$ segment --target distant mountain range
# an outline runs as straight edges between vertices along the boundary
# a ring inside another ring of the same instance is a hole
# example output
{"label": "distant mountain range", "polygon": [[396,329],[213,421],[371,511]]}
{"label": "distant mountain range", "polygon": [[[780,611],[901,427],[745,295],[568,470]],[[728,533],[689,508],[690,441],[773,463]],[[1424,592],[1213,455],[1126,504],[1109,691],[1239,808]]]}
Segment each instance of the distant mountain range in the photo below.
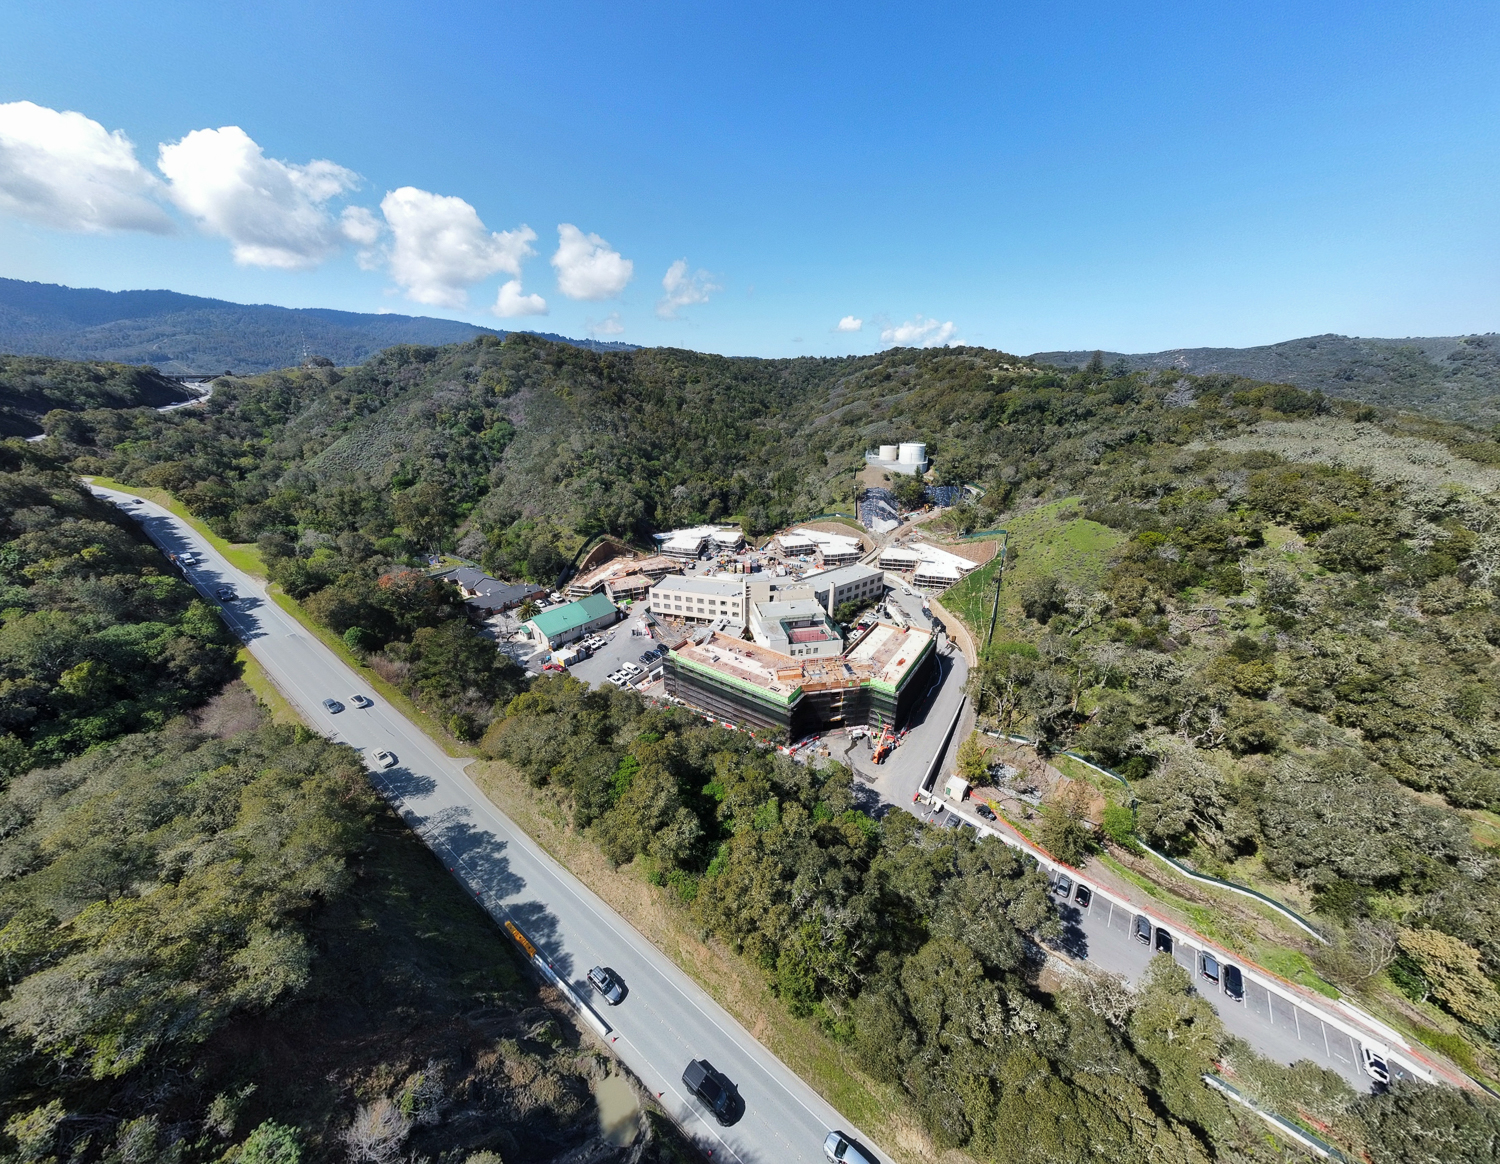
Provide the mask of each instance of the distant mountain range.
{"label": "distant mountain range", "polygon": [[[0,278],[0,352],[151,366],[171,375],[236,373],[247,374],[302,364],[309,356],[323,356],[342,366],[359,364],[383,349],[398,344],[442,345],[505,332],[453,320],[392,314],[368,314],[325,309],[292,309],[269,305],[248,305],[160,290],[110,292]],[[594,350],[630,350],[636,345],[569,338],[546,333],[535,333],[552,340]]]}
{"label": "distant mountain range", "polygon": [[[1122,364],[1130,370],[1173,369],[1196,374],[1226,373],[1320,390],[1330,395],[1487,426],[1500,423],[1500,335],[1489,333],[1469,336],[1394,339],[1361,338],[1327,334],[1250,348],[1191,348],[1144,354],[1100,353],[1106,365]],[[1063,367],[1083,367],[1093,358],[1093,351],[1039,352],[1030,358]]]}

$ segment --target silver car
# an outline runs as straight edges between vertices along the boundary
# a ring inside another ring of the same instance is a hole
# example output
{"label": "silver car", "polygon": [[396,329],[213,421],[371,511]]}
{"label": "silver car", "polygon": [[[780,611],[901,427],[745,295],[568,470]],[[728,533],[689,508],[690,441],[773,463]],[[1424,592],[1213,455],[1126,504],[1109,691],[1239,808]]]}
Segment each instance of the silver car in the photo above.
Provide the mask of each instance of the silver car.
{"label": "silver car", "polygon": [[874,1156],[863,1146],[852,1140],[843,1131],[831,1131],[824,1141],[824,1155],[831,1164],[878,1164]]}

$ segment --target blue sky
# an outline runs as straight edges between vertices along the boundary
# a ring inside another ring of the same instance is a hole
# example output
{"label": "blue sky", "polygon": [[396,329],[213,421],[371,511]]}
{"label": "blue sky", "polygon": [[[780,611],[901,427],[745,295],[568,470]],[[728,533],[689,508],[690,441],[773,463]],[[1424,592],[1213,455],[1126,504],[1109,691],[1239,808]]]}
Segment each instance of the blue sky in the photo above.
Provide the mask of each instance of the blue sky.
{"label": "blue sky", "polygon": [[[1500,330],[1500,107],[1500,9],[1492,4],[1228,4],[676,5],[448,3],[6,3],[0,21],[0,275],[105,288],[163,287],[235,300],[421,314],[737,354],[845,354],[907,343],[962,341],[1015,351],[1257,344],[1309,334],[1418,335]],[[125,165],[116,133],[130,140],[140,173]]]}

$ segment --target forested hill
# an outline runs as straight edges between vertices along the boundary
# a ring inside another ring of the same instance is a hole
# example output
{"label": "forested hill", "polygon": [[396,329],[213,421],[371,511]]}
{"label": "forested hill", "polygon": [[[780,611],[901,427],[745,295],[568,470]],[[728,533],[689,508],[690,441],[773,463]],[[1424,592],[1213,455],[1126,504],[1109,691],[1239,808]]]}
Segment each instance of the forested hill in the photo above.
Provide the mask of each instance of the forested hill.
{"label": "forested hill", "polygon": [[[1489,426],[1500,421],[1500,336],[1490,333],[1482,335],[1393,339],[1361,338],[1327,334],[1249,348],[1189,348],[1143,354],[1099,353],[1104,364],[1134,371],[1174,369],[1197,374],[1224,373],[1262,380],[1282,382],[1344,398]],[[1032,358],[1040,362],[1076,369],[1087,365],[1095,353],[1088,351],[1037,352]]]}
{"label": "forested hill", "polygon": [[38,435],[44,430],[43,419],[50,411],[76,412],[104,408],[156,408],[193,399],[180,383],[151,368],[110,363],[82,363],[37,357],[0,355],[0,437]]}
{"label": "forested hill", "polygon": [[[291,309],[270,305],[248,305],[160,290],[107,291],[0,278],[0,352],[150,365],[170,374],[253,373],[302,364],[309,355],[325,356],[340,365],[359,364],[384,348],[398,344],[445,344],[505,333],[459,321],[393,314],[369,314],[323,309]],[[608,350],[629,346],[548,335],[553,340]]]}
{"label": "forested hill", "polygon": [[[1110,987],[1078,1006],[1036,987],[1015,952],[1046,933],[1020,866],[891,814],[889,827],[848,807],[848,772],[826,779],[676,711],[648,712],[631,692],[585,692],[568,678],[524,681],[418,567],[436,549],[457,550],[499,574],[551,581],[587,540],[738,516],[753,535],[848,504],[870,445],[925,439],[940,480],[979,483],[984,493],[941,516],[949,530],[1011,529],[996,636],[970,673],[980,724],[1085,754],[1131,779],[1134,802],[1078,840],[1077,861],[1128,859],[1136,837],[1216,875],[1257,886],[1312,916],[1331,944],[1269,947],[1214,909],[1193,917],[1244,955],[1328,992],[1346,993],[1487,1081],[1500,1073],[1500,462],[1500,442],[1474,428],[1232,375],[1098,367],[1067,371],[986,349],[900,350],[847,359],[732,359],[667,349],[596,353],[515,333],[443,347],[397,346],[356,368],[307,367],[221,380],[202,409],[91,409],[55,418],[35,451],[72,470],[170,490],[219,534],[254,546],[280,589],[449,730],[539,785],[610,861],[636,861],[701,927],[756,962],[791,1013],[817,1017],[891,1093],[935,1150],[962,1146],[979,1161],[1270,1161],[1254,1129],[1200,1083],[1213,1062],[1276,1075],[1259,1094],[1326,1131],[1349,1157],[1375,1162],[1496,1160],[1500,1109],[1446,1090],[1399,1088],[1365,1101],[1327,1072],[1251,1067],[1168,961],[1137,994]],[[1429,1127],[1456,1128],[1435,1151],[1416,1144]],[[41,563],[23,557],[11,569],[21,589]],[[54,735],[27,728],[27,757]]]}

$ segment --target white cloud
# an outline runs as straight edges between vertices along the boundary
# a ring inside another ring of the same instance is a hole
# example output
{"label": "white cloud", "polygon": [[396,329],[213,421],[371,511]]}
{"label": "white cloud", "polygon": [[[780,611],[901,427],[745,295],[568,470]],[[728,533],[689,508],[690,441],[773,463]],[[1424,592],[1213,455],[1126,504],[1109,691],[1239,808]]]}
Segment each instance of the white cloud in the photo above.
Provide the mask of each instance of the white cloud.
{"label": "white cloud", "polygon": [[317,160],[303,165],[266,158],[261,147],[237,126],[192,131],[179,141],[159,146],[158,166],[170,183],[170,198],[207,230],[231,241],[234,260],[243,265],[300,270],[320,264],[340,247],[345,234],[325,205],[330,199],[358,185],[358,175],[328,160]]}
{"label": "white cloud", "polygon": [[687,260],[683,258],[672,263],[663,277],[662,284],[665,293],[656,305],[656,315],[663,319],[676,319],[681,307],[708,302],[712,292],[722,290],[721,286],[711,282],[712,278],[708,272],[700,270],[694,274],[689,275]]}
{"label": "white cloud", "polygon": [[512,279],[501,285],[493,313],[503,318],[548,314],[548,308],[544,299],[538,293],[523,294],[520,279]]}
{"label": "white cloud", "polygon": [[[498,272],[508,273],[516,279],[515,301],[535,300],[545,310],[539,296],[521,297],[519,283],[522,261],[536,252],[529,245],[538,236],[525,224],[513,231],[489,232],[472,205],[457,197],[438,195],[409,186],[387,193],[380,206],[392,236],[388,259],[392,277],[415,302],[444,307],[464,307],[467,288]],[[503,287],[496,309],[506,297]]]}
{"label": "white cloud", "polygon": [[609,298],[621,292],[633,276],[633,261],[624,258],[597,234],[585,234],[574,225],[565,223],[558,226],[559,246],[551,261],[556,270],[559,289],[571,299],[598,300]]}
{"label": "white cloud", "polygon": [[926,348],[951,345],[957,332],[955,324],[951,321],[940,323],[934,319],[925,319],[919,314],[914,320],[895,325],[882,326],[881,338],[883,342],[897,346],[914,346]]}
{"label": "white cloud", "polygon": [[836,330],[840,332],[858,332],[862,330],[863,320],[850,315],[841,318],[836,326]]}
{"label": "white cloud", "polygon": [[616,336],[624,333],[625,328],[621,322],[619,312],[615,311],[597,324],[591,317],[586,321],[587,331],[590,336]]}
{"label": "white cloud", "polygon": [[61,112],[26,101],[0,104],[0,210],[50,228],[93,233],[114,230],[134,230],[168,234],[173,221],[153,199],[160,192],[160,182],[138,162],[132,142],[120,131],[108,132],[101,124],[77,112]]}

